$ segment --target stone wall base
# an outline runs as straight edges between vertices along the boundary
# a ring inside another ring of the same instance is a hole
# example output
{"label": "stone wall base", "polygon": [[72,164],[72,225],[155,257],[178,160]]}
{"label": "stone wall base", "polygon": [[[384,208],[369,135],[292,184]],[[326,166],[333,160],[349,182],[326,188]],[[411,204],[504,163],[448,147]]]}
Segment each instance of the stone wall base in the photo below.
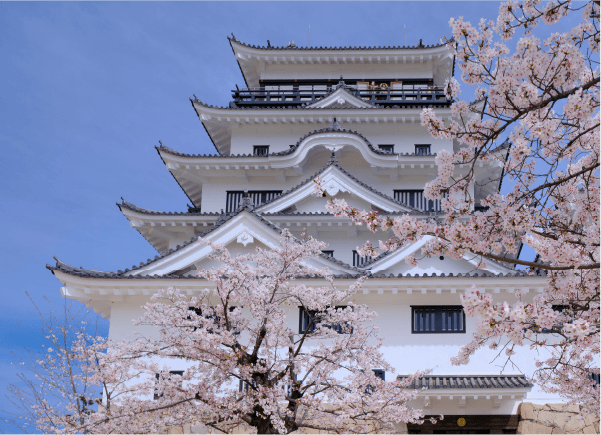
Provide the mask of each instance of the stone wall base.
{"label": "stone wall base", "polygon": [[579,405],[550,404],[540,405],[526,402],[519,405],[518,412],[520,416],[520,420],[517,431],[518,434],[599,434],[599,416],[581,413]]}

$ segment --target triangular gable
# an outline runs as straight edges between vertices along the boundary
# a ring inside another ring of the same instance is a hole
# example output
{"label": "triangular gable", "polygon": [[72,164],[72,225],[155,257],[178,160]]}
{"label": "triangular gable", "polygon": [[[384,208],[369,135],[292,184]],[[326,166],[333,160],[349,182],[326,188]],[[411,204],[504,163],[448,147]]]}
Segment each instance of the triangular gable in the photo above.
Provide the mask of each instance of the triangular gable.
{"label": "triangular gable", "polygon": [[303,107],[310,108],[370,108],[374,106],[372,103],[349,92],[344,85],[339,85],[335,91],[328,95],[316,101],[306,105]]}
{"label": "triangular gable", "polygon": [[[224,245],[239,244],[236,248],[244,248],[250,251],[254,249],[252,245],[258,242],[268,248],[279,247],[280,231],[274,225],[257,215],[243,208],[234,216],[223,223],[217,224],[215,228],[202,237],[206,240]],[[134,270],[127,272],[127,275],[165,275],[188,270],[201,262],[213,251],[211,247],[198,241],[194,241],[160,258]],[[331,269],[333,273],[358,273],[352,267],[336,260],[332,259],[324,256],[308,260],[307,263],[318,268],[327,267]]]}
{"label": "triangular gable", "polygon": [[322,181],[328,195],[334,197],[342,192],[351,194],[361,199],[386,212],[405,212],[421,214],[419,210],[403,204],[383,194],[363,183],[338,166],[335,159],[331,159],[327,166],[313,176],[294,188],[286,192],[280,196],[264,204],[256,209],[260,213],[273,213],[282,211],[290,207],[307,198],[315,196],[315,184],[313,181],[318,177]]}
{"label": "triangular gable", "polygon": [[[434,274],[465,273],[475,270],[481,258],[470,254],[465,254],[462,260],[454,260],[449,257],[445,257],[445,260],[433,259],[426,259],[418,260],[418,267],[411,267],[405,263],[405,258],[410,255],[415,254],[425,245],[427,241],[432,239],[432,236],[424,236],[417,242],[404,248],[400,248],[395,251],[387,253],[375,259],[368,263],[364,263],[360,268],[369,268],[373,274],[393,272],[413,275],[417,274],[421,275],[425,274],[430,275]],[[513,272],[513,270],[491,260],[484,259],[486,266],[483,270],[497,274],[502,273]]]}

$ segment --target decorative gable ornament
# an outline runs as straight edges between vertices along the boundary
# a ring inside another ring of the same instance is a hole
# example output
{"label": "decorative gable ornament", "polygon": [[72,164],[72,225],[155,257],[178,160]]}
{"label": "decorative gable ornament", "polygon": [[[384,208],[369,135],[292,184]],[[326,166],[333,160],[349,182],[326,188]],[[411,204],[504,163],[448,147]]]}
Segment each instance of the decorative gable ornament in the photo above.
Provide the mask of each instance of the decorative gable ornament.
{"label": "decorative gable ornament", "polygon": [[245,230],[240,234],[238,235],[237,239],[237,243],[243,244],[245,248],[249,243],[253,243],[254,241],[254,237],[246,230]]}
{"label": "decorative gable ornament", "polygon": [[369,101],[355,95],[343,84],[336,87],[334,92],[316,101],[306,105],[307,108],[326,108],[330,107],[355,109],[360,108],[371,108],[375,105]]}
{"label": "decorative gable ornament", "polygon": [[337,178],[331,178],[328,182],[327,179],[325,185],[326,187],[326,191],[328,195],[333,196],[331,197],[336,196],[339,192],[350,193],[351,193],[350,190],[349,190],[340,183]]}

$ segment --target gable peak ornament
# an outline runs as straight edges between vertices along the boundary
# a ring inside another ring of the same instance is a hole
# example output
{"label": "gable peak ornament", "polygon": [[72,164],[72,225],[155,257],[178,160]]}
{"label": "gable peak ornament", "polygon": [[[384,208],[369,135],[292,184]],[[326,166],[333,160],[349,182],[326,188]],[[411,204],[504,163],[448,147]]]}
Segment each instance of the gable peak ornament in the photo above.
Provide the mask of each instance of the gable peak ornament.
{"label": "gable peak ornament", "polygon": [[253,243],[254,241],[254,237],[246,230],[245,230],[240,234],[239,234],[237,238],[237,242],[244,245],[245,248],[249,243]]}

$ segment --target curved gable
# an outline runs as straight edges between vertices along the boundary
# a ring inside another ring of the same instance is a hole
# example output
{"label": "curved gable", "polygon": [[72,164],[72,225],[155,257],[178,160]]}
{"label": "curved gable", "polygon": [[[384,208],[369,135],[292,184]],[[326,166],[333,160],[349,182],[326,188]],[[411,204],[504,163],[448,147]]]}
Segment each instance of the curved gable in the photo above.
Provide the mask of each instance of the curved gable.
{"label": "curved gable", "polygon": [[369,108],[374,107],[374,104],[366,100],[351,93],[346,87],[342,81],[330,95],[325,96],[318,100],[309,104],[304,105],[303,107],[310,108]]}
{"label": "curved gable", "polygon": [[[430,236],[424,236],[417,242],[404,248],[400,248],[392,252],[387,252],[362,265],[361,268],[370,269],[372,273],[394,273],[428,275],[446,273],[470,273],[476,271],[480,258],[470,254],[465,254],[461,260],[454,260],[449,257],[442,260],[430,258],[419,259],[417,267],[412,267],[404,261],[407,256],[414,254],[419,258],[419,252],[424,245],[434,237]],[[502,273],[513,272],[513,270],[489,259],[483,259],[487,266],[481,270],[497,274]]]}
{"label": "curved gable", "polygon": [[403,212],[424,214],[418,210],[397,201],[361,182],[339,166],[336,159],[333,155],[328,164],[324,168],[302,183],[279,196],[257,208],[257,211],[261,213],[274,213],[282,211],[309,197],[315,196],[315,187],[314,180],[319,177],[329,195],[334,197],[342,192],[356,196],[382,210],[389,212]]}

